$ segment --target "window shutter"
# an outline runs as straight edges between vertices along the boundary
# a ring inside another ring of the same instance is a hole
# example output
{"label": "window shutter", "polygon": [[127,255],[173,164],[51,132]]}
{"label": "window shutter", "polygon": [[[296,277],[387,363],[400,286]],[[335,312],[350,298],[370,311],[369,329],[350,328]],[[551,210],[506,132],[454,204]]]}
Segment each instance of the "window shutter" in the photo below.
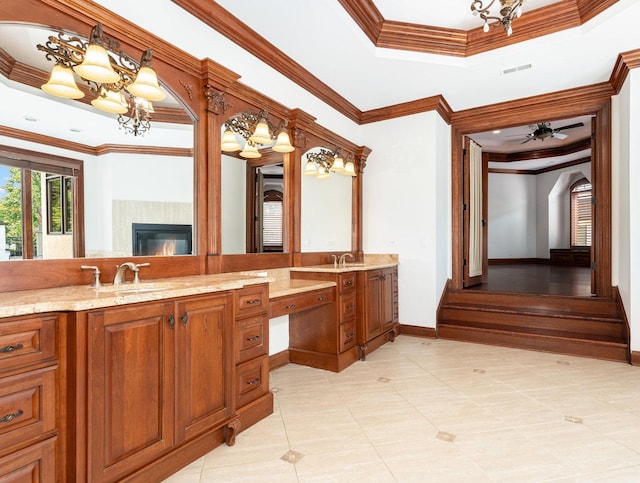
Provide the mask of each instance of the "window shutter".
{"label": "window shutter", "polygon": [[283,206],[282,201],[265,201],[263,207],[263,246],[281,246],[283,243]]}
{"label": "window shutter", "polygon": [[592,193],[591,184],[587,182],[574,185],[571,190],[571,246],[591,246],[592,228],[592,210],[591,203]]}

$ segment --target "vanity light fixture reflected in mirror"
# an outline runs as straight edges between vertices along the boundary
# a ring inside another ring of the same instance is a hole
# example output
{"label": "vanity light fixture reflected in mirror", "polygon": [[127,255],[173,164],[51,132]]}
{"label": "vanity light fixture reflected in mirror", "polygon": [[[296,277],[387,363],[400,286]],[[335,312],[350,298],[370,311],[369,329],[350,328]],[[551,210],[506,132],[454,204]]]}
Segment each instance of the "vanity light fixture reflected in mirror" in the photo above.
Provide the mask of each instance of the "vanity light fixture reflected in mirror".
{"label": "vanity light fixture reflected in mirror", "polygon": [[[295,149],[291,144],[284,120],[277,127],[271,122],[267,111],[263,110],[259,114],[244,112],[231,118],[224,124],[224,130],[221,143],[222,152],[231,152],[240,151],[239,155],[248,159],[254,159],[263,156],[258,150],[269,146],[273,152],[288,153]],[[238,135],[243,143],[238,142]]]}
{"label": "vanity light fixture reflected in mirror", "polygon": [[310,151],[306,153],[306,162],[304,172],[304,176],[315,176],[319,179],[326,179],[330,177],[332,173],[337,173],[349,176],[356,176],[355,166],[353,160],[353,155],[349,154],[345,162],[340,148],[336,148],[332,151],[321,147],[317,152]]}

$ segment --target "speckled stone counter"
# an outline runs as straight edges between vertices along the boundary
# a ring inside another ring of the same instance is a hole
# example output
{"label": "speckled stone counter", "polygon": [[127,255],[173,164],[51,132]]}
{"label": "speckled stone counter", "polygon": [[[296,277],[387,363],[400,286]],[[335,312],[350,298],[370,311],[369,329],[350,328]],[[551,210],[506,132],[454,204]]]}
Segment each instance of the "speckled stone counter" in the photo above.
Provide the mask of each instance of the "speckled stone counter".
{"label": "speckled stone counter", "polygon": [[105,285],[100,288],[94,288],[86,285],[34,290],[30,290],[0,293],[0,318],[48,312],[73,311],[85,310],[158,300],[236,289],[253,284],[271,282],[273,278],[231,273],[210,275],[201,275],[144,281],[138,284]]}

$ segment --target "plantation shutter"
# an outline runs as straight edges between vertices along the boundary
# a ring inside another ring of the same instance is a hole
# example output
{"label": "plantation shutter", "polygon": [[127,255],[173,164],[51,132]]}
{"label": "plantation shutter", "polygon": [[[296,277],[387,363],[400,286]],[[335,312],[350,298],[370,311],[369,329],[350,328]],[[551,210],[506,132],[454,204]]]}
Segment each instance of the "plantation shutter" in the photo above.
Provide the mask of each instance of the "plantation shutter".
{"label": "plantation shutter", "polygon": [[592,228],[592,209],[591,204],[592,194],[591,183],[585,182],[574,186],[571,191],[571,246],[591,246]]}

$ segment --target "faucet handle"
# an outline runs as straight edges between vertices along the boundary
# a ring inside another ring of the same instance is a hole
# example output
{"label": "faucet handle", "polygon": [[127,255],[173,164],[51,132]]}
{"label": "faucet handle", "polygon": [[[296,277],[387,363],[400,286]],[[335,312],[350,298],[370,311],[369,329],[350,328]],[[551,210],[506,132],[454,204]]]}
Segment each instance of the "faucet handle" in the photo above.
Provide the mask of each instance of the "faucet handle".
{"label": "faucet handle", "polygon": [[99,267],[95,266],[81,265],[80,269],[85,270],[93,270],[94,272],[94,282],[95,283],[90,286],[97,288],[101,287],[100,277],[101,271],[100,273]]}
{"label": "faucet handle", "polygon": [[335,268],[337,268],[338,263],[338,259],[337,255],[333,254],[331,256],[333,260],[334,269]]}
{"label": "faucet handle", "polygon": [[145,262],[147,263],[135,264],[134,265],[135,268],[133,270],[134,274],[134,278],[132,283],[140,283],[139,272],[139,268],[141,267],[145,267],[150,266],[150,262]]}

